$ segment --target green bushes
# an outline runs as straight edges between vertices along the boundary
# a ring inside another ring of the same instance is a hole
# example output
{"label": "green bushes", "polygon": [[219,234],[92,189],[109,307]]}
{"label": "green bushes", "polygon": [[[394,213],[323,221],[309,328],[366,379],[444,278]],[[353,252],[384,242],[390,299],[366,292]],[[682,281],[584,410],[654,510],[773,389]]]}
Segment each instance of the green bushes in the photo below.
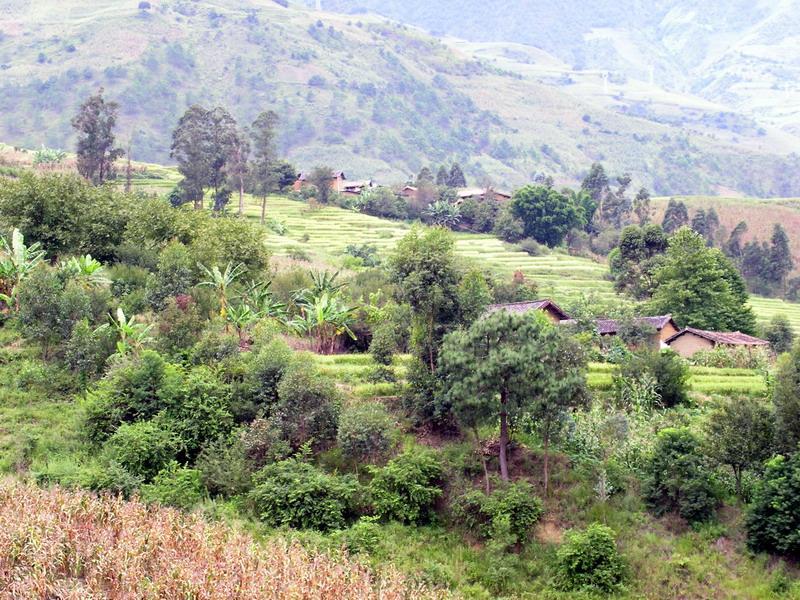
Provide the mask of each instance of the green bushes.
{"label": "green bushes", "polygon": [[147,480],[153,477],[171,461],[175,456],[176,445],[173,433],[164,429],[154,421],[142,421],[134,423],[121,425],[105,444],[104,448],[107,458],[117,463],[133,475]]}
{"label": "green bushes", "polygon": [[324,531],[343,528],[352,512],[354,497],[358,488],[357,480],[350,476],[327,475],[316,467],[301,460],[292,458],[268,465],[254,475],[255,488],[249,493],[249,499],[258,518],[272,526],[286,526]]}
{"label": "green bushes", "polygon": [[431,451],[415,449],[406,451],[389,462],[386,466],[380,469],[372,469],[374,476],[369,485],[369,491],[376,515],[382,518],[409,523],[423,522],[430,518],[434,504],[443,493],[439,484],[442,474],[440,462],[436,455]]}
{"label": "green bushes", "polygon": [[686,403],[688,399],[688,381],[690,373],[687,363],[679,356],[671,351],[640,351],[623,360],[619,368],[618,376],[626,380],[640,382],[647,377],[654,381],[656,390],[660,398],[660,405],[665,408],[669,408]]}
{"label": "green bushes", "polygon": [[756,489],[753,502],[747,516],[746,524],[748,535],[748,544],[752,549],[772,552],[796,558],[800,556],[800,453],[796,453],[790,457],[777,456],[768,462],[762,482]]}
{"label": "green bushes", "polygon": [[566,534],[564,542],[557,552],[555,583],[557,588],[570,592],[590,592],[606,594],[620,591],[626,578],[626,565],[617,550],[613,530],[603,525],[596,523],[591,525],[584,531],[571,531]]}
{"label": "green bushes", "polygon": [[200,502],[204,495],[199,471],[195,469],[183,468],[176,462],[172,461],[155,476],[152,483],[142,486],[141,490],[143,499],[150,502],[156,502],[166,505],[184,509],[188,509]]}
{"label": "green bushes", "polygon": [[463,525],[466,530],[487,539],[498,537],[506,532],[512,536],[510,542],[514,544],[521,544],[526,541],[531,529],[539,520],[542,514],[542,502],[535,496],[532,484],[524,481],[520,481],[497,488],[489,495],[477,490],[466,493],[455,501],[453,510],[456,520]]}
{"label": "green bushes", "polygon": [[278,399],[273,412],[272,419],[282,438],[295,450],[310,442],[315,448],[323,447],[335,439],[339,412],[340,396],[333,382],[316,371],[309,365],[296,364],[286,371],[278,386]]}
{"label": "green bushes", "polygon": [[659,433],[653,455],[647,468],[643,495],[646,501],[655,514],[661,515],[667,512],[675,512],[691,523],[705,521],[712,517],[718,503],[717,493],[712,484],[710,473],[705,464],[705,458],[700,452],[699,441],[692,432],[687,429],[666,428]]}
{"label": "green bushes", "polygon": [[344,411],[340,417],[337,438],[338,445],[346,457],[352,460],[374,462],[386,456],[391,446],[391,434],[394,424],[393,420],[386,409],[382,404],[373,402],[356,405]]}

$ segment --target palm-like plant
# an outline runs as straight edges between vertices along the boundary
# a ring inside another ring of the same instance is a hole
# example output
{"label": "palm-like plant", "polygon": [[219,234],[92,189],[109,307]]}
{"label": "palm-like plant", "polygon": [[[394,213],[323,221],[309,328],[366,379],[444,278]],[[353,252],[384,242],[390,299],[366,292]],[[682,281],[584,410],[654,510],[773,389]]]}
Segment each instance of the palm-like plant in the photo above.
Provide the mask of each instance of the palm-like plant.
{"label": "palm-like plant", "polygon": [[314,351],[325,354],[334,353],[339,336],[347,335],[352,339],[357,339],[350,326],[354,320],[355,308],[345,306],[337,294],[332,294],[327,291],[317,294],[310,290],[306,290],[306,294],[300,295],[295,301],[301,313],[289,323],[298,333],[312,337],[315,341]]}
{"label": "palm-like plant", "polygon": [[89,253],[84,256],[74,257],[60,264],[61,270],[66,273],[69,277],[77,280],[87,287],[99,287],[112,283],[105,275],[104,268],[101,262],[93,258]]}
{"label": "palm-like plant", "polygon": [[213,288],[217,295],[220,307],[220,317],[226,320],[229,305],[228,298],[229,290],[238,278],[246,271],[246,267],[241,263],[234,266],[230,261],[222,272],[217,265],[214,266],[210,269],[200,263],[197,264],[207,277],[197,285]]}
{"label": "palm-like plant", "polygon": [[451,228],[458,224],[461,218],[460,207],[445,200],[437,200],[431,204],[425,209],[424,214],[430,222],[439,226]]}
{"label": "palm-like plant", "polygon": [[230,307],[227,314],[227,321],[233,325],[237,332],[239,339],[240,346],[244,345],[248,327],[260,318],[260,314],[252,309],[248,304],[238,304]]}
{"label": "palm-like plant", "polygon": [[0,235],[0,300],[10,307],[13,305],[18,312],[19,304],[17,295],[18,287],[24,278],[43,260],[45,253],[38,242],[28,246],[24,242],[23,234],[16,227],[12,233],[11,242]]}
{"label": "palm-like plant", "polygon": [[130,354],[138,355],[145,346],[153,341],[149,334],[153,326],[137,323],[135,315],[127,319],[122,308],[117,308],[116,315],[109,315],[110,324],[105,324],[98,328],[98,331],[109,327],[110,326],[115,329],[119,337],[116,346],[118,355],[124,356]]}
{"label": "palm-like plant", "polygon": [[273,296],[270,289],[272,281],[260,282],[251,280],[247,285],[245,292],[241,298],[245,303],[250,305],[257,312],[259,317],[263,317],[276,319],[285,323],[287,317],[286,304],[277,301]]}

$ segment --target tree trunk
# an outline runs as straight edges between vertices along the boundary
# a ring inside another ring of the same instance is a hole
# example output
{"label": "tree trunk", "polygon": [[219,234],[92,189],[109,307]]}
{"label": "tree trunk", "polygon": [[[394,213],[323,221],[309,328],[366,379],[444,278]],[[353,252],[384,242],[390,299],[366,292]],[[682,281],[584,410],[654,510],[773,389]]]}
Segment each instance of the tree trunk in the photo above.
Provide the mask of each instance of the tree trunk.
{"label": "tree trunk", "polygon": [[548,496],[549,480],[549,431],[547,431],[544,437],[544,479],[544,494],[546,498]]}
{"label": "tree trunk", "polygon": [[244,184],[242,176],[240,174],[239,181],[239,215],[243,217],[244,211]]}
{"label": "tree trunk", "polygon": [[262,198],[261,211],[261,218],[260,222],[262,226],[265,224],[266,204],[267,199],[266,195]]}
{"label": "tree trunk", "polygon": [[742,496],[741,491],[741,480],[742,476],[741,469],[734,467],[735,486],[735,490],[737,499],[741,500]]}
{"label": "tree trunk", "polygon": [[499,451],[499,457],[501,473],[501,479],[505,482],[509,482],[509,475],[507,455],[507,449],[509,437],[508,425],[507,402],[507,392],[504,388],[501,392],[500,430]]}
{"label": "tree trunk", "polygon": [[478,433],[477,427],[473,428],[473,433],[475,437],[476,442],[476,446],[480,457],[483,469],[485,482],[485,491],[488,496],[491,492],[490,479],[486,457],[481,447],[479,434]]}

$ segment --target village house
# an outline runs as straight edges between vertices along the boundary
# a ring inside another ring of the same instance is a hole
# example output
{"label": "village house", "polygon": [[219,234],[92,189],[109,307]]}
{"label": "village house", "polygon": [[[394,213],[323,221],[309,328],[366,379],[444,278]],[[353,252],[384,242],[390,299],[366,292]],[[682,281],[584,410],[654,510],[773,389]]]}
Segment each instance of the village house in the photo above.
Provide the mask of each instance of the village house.
{"label": "village house", "polygon": [[569,316],[551,300],[547,299],[541,300],[499,304],[491,304],[485,309],[485,314],[490,314],[502,310],[513,313],[522,314],[534,311],[542,311],[549,319],[555,323],[559,323],[568,320]]}
{"label": "village house", "polygon": [[[332,190],[338,193],[342,193],[346,186],[346,177],[344,171],[335,171],[330,179],[330,186]],[[310,174],[301,172],[297,176],[297,178],[293,185],[293,190],[297,192],[301,191],[302,188],[309,184],[307,180],[309,175]]]}
{"label": "village house", "polygon": [[497,202],[504,202],[508,201],[513,197],[510,193],[490,188],[482,188],[474,187],[472,188],[461,188],[457,190],[458,203],[462,202],[467,199],[482,201],[488,198]]}
{"label": "village house", "polygon": [[373,181],[370,179],[364,180],[345,181],[339,193],[350,196],[359,196],[364,189],[369,189],[374,187]]}
{"label": "village house", "polygon": [[769,342],[740,332],[714,332],[687,327],[681,331],[671,336],[666,342],[669,347],[684,358],[690,358],[697,352],[705,350],[711,350],[717,347],[724,347],[728,348],[743,347],[749,350],[758,349],[765,349],[769,346]]}
{"label": "village house", "polygon": [[[679,332],[679,328],[670,314],[658,316],[637,317],[631,320],[634,325],[651,327],[653,330],[647,345],[655,349],[663,349],[667,347],[667,340]],[[624,321],[612,319],[596,319],[595,322],[597,334],[602,338],[609,338],[617,336],[624,325]],[[564,323],[576,325],[577,321],[571,320]]]}

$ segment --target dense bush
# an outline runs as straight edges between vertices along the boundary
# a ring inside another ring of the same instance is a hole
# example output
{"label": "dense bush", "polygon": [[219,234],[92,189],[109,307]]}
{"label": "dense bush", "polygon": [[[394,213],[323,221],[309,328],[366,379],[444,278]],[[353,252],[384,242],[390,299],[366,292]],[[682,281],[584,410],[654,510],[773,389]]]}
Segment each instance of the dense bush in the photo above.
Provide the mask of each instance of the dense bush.
{"label": "dense bush", "polygon": [[343,528],[352,512],[354,497],[358,489],[358,484],[354,477],[326,474],[314,466],[296,458],[292,458],[268,465],[254,475],[255,486],[248,496],[259,519],[275,527],[282,526],[315,529],[322,531]]}
{"label": "dense bush", "polygon": [[104,450],[107,457],[120,465],[132,474],[148,480],[153,477],[171,461],[175,458],[176,445],[173,433],[164,429],[155,420],[122,424],[104,445]]}
{"label": "dense bush", "polygon": [[159,256],[157,269],[150,277],[147,283],[146,292],[148,300],[152,307],[158,310],[164,308],[168,299],[180,295],[186,295],[197,281],[196,272],[196,262],[192,258],[187,247],[179,242],[173,242],[164,248]]}
{"label": "dense bush", "polygon": [[768,351],[758,348],[746,347],[729,347],[719,346],[713,349],[696,352],[691,358],[692,363],[699,366],[719,368],[764,369],[769,365],[770,360]]}
{"label": "dense bush", "polygon": [[769,461],[763,479],[756,489],[754,499],[747,516],[748,545],[755,550],[764,550],[796,558],[800,557],[800,453],[796,453],[789,458],[778,456]]}
{"label": "dense bush", "polygon": [[188,509],[200,502],[203,498],[203,489],[199,471],[195,469],[183,468],[177,462],[172,461],[154,477],[152,483],[142,486],[141,491],[143,500],[184,509]]}
{"label": "dense bush", "polygon": [[377,518],[370,516],[363,516],[348,528],[340,532],[337,538],[347,550],[350,554],[375,552],[380,542],[382,534],[380,525],[377,522]]}
{"label": "dense bush", "polygon": [[660,515],[669,512],[675,512],[691,523],[709,520],[713,515],[718,503],[717,493],[713,486],[710,473],[700,452],[699,441],[692,432],[687,429],[666,428],[659,433],[653,455],[648,466],[643,492],[644,499],[655,514]]}
{"label": "dense bush", "polygon": [[279,430],[281,437],[295,450],[309,442],[316,448],[323,447],[335,439],[340,405],[340,396],[333,381],[314,370],[313,366],[299,363],[294,365],[285,372],[278,386],[278,400],[273,411],[274,423]]}
{"label": "dense bush", "polygon": [[236,431],[212,441],[204,447],[197,459],[195,467],[199,470],[202,482],[209,493],[215,496],[231,497],[241,494],[249,490],[251,486],[251,464],[246,455],[246,451],[240,432]]}
{"label": "dense bush", "polygon": [[575,592],[581,591],[585,592],[607,594],[620,591],[626,578],[627,567],[617,550],[614,533],[610,528],[595,522],[584,531],[571,531],[566,534],[564,542],[557,552],[555,580],[556,587],[564,591]]}
{"label": "dense bush", "polygon": [[384,405],[376,402],[355,405],[343,411],[340,417],[337,438],[338,445],[346,457],[354,461],[374,462],[383,458],[389,452],[391,445],[391,438],[394,422]]}
{"label": "dense bush", "polygon": [[81,377],[84,382],[102,373],[107,360],[115,351],[115,333],[110,328],[93,328],[88,321],[84,319],[74,324],[71,336],[64,346],[64,360],[67,366]]}
{"label": "dense bush", "polygon": [[380,469],[372,469],[374,476],[369,485],[369,491],[376,514],[382,518],[411,523],[423,522],[431,517],[435,502],[442,494],[440,483],[442,468],[436,454],[426,450],[414,449],[406,451],[390,461],[386,466]]}
{"label": "dense bush", "polygon": [[277,338],[268,342],[259,350],[246,357],[245,371],[241,384],[237,387],[235,396],[233,400],[234,413],[238,421],[252,421],[255,417],[267,415],[276,404],[278,400],[278,386],[284,374],[291,364],[292,358],[292,351],[283,340]]}
{"label": "dense bush", "polygon": [[672,351],[640,351],[632,354],[619,365],[619,376],[624,379],[635,380],[640,380],[645,376],[651,377],[660,398],[661,407],[669,408],[686,403],[688,399],[688,381],[690,374],[688,365],[685,360]]}
{"label": "dense bush", "polygon": [[158,316],[157,330],[158,334],[157,346],[160,351],[176,360],[187,361],[193,346],[197,343],[207,321],[201,315],[196,303],[192,297],[187,295],[168,298],[165,306]]}
{"label": "dense bush", "polygon": [[542,502],[535,496],[533,487],[529,482],[521,481],[499,487],[489,494],[479,491],[471,491],[459,497],[454,503],[453,510],[455,518],[467,531],[488,539],[507,529],[513,538],[512,543],[524,543],[527,539],[531,529],[538,521],[542,514]]}

